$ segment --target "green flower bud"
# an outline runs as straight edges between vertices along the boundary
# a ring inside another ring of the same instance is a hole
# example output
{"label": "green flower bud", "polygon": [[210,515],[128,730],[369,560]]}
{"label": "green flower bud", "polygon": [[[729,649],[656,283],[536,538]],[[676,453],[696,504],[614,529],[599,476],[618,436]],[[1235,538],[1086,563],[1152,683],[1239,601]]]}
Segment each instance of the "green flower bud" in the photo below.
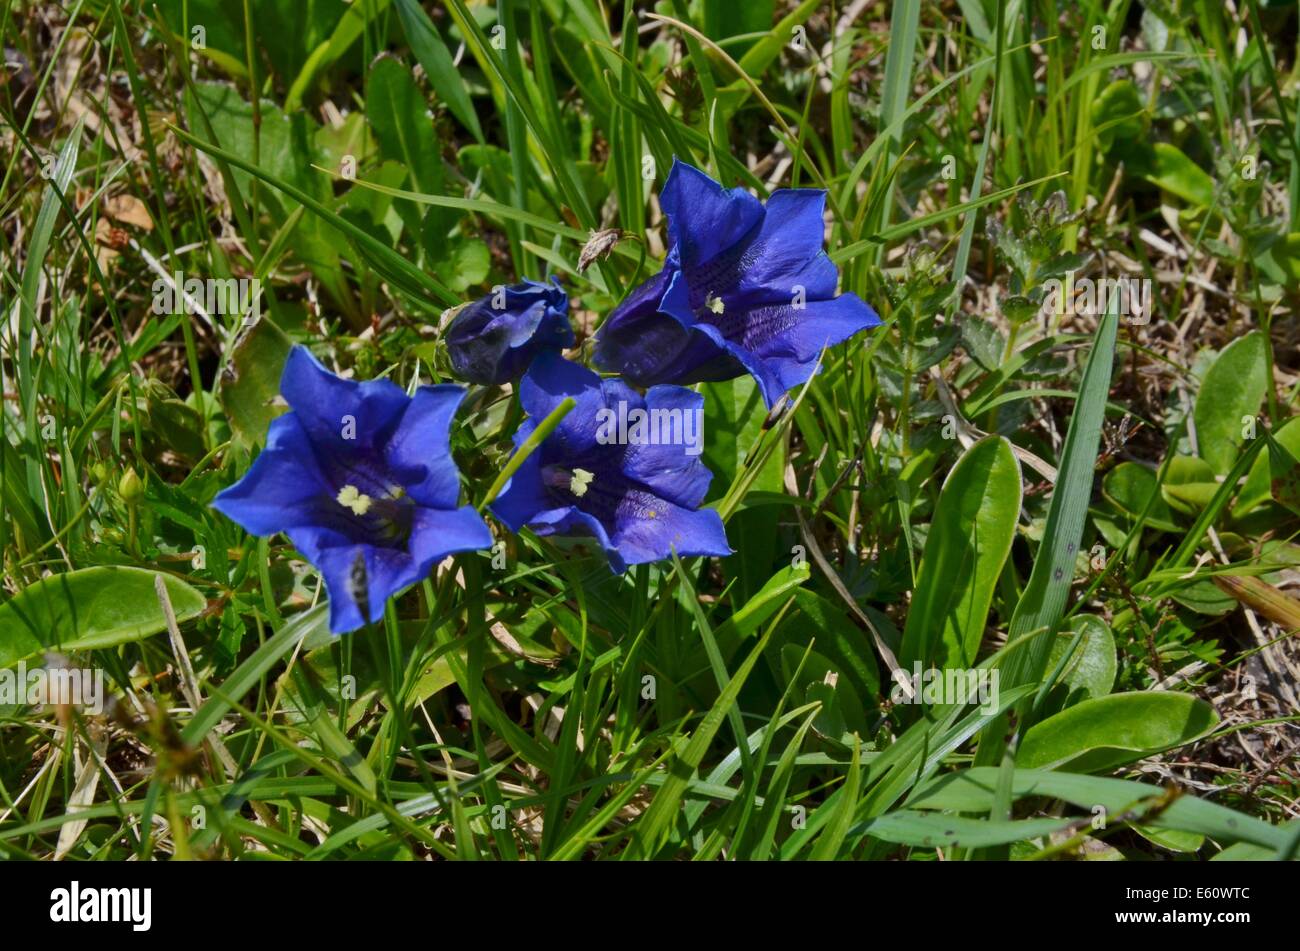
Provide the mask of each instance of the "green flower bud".
{"label": "green flower bud", "polygon": [[121,478],[118,485],[118,491],[124,501],[129,505],[136,505],[144,496],[144,483],[132,467],[128,467],[126,471]]}

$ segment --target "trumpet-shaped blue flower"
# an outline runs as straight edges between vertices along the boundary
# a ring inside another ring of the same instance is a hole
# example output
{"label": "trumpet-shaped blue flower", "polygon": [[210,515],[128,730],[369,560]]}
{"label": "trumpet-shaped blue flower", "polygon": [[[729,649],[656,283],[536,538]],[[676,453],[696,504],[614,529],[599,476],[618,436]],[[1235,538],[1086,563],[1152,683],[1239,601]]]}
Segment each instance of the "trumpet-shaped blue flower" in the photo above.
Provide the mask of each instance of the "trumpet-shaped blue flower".
{"label": "trumpet-shaped blue flower", "polygon": [[874,310],[852,293],[836,296],[837,269],[823,251],[825,191],[817,189],[783,189],[773,192],[765,205],[740,187],[728,190],[694,167],[676,160],[659,199],[668,220],[670,248],[663,270],[632,292],[599,329],[594,357],[599,367],[618,372],[638,386],[730,379],[748,372],[754,376],[768,405],[811,376],[824,346],[836,344],[881,322]]}
{"label": "trumpet-shaped blue flower", "polygon": [[514,436],[515,446],[522,445],[540,422],[568,396],[577,404],[521,466],[491,506],[492,512],[515,532],[526,525],[539,535],[592,536],[606,552],[612,570],[621,573],[628,565],[667,559],[675,549],[680,556],[731,554],[721,519],[716,510],[699,508],[713,475],[698,457],[703,397],[681,386],[653,386],[643,397],[618,379],[602,379],[590,370],[552,354],[542,354],[522,378],[519,395],[528,416]]}
{"label": "trumpet-shaped blue flower", "polygon": [[519,377],[538,353],[550,350],[559,351],[573,346],[575,337],[568,318],[568,297],[558,282],[552,277],[552,285],[528,280],[516,285],[495,287],[492,293],[466,306],[453,318],[446,331],[445,338],[454,371],[458,377],[479,384],[500,384]]}
{"label": "trumpet-shaped blue flower", "polygon": [[218,494],[212,505],[254,535],[267,536],[283,531],[323,576],[329,594],[331,631],[341,634],[381,618],[388,597],[427,576],[432,567],[450,553],[491,547],[492,539],[487,526],[471,505],[459,506],[459,473],[450,455],[449,431],[465,389],[452,385],[423,386],[411,397],[390,380],[355,382],[332,375],[302,346],[292,348],[281,377],[281,391],[292,410],[271,422],[266,445],[242,480]]}

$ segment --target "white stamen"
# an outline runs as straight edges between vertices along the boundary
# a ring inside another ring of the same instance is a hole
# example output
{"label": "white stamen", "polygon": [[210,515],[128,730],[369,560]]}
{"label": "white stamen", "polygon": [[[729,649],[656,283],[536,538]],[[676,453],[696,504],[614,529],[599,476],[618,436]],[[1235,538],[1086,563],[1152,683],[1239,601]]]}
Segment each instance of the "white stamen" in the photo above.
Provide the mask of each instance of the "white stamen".
{"label": "white stamen", "polygon": [[586,470],[579,468],[574,468],[569,488],[571,492],[577,497],[581,498],[587,491],[588,486],[594,479],[594,474]]}
{"label": "white stamen", "polygon": [[705,304],[714,314],[722,314],[725,309],[725,305],[723,301],[720,297],[714,297],[711,292],[707,292]]}
{"label": "white stamen", "polygon": [[341,505],[359,516],[364,516],[370,508],[373,500],[368,496],[360,492],[354,485],[348,484],[339,491],[336,501]]}

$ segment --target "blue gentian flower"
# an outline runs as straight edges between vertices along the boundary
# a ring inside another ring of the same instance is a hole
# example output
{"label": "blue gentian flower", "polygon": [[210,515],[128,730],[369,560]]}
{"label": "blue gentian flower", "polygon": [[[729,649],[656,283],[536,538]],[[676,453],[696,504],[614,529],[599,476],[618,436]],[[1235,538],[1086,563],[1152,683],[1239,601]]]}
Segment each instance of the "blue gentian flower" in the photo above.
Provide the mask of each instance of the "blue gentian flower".
{"label": "blue gentian flower", "polygon": [[465,390],[455,385],[422,386],[412,398],[390,380],[355,382],[332,375],[302,346],[292,348],[281,377],[281,392],[292,409],[271,422],[266,445],[242,480],[219,494],[211,504],[254,535],[267,536],[283,531],[323,576],[330,598],[330,628],[335,634],[350,631],[381,618],[387,598],[423,578],[448,554],[491,547],[492,539],[486,524],[471,505],[459,506],[459,472],[450,455],[449,428]]}
{"label": "blue gentian flower", "polygon": [[637,386],[730,379],[748,372],[754,376],[768,405],[811,376],[823,346],[836,344],[881,322],[873,309],[851,292],[836,296],[837,269],[823,251],[825,191],[817,189],[779,189],[764,204],[741,188],[728,190],[695,167],[676,160],[659,199],[668,220],[670,249],[663,269],[631,293],[598,330],[594,359],[598,366],[621,374]]}
{"label": "blue gentian flower", "polygon": [[559,351],[573,346],[575,338],[568,316],[568,297],[556,279],[549,284],[526,280],[521,284],[495,287],[492,293],[466,306],[453,318],[446,331],[445,338],[455,375],[468,381],[485,385],[500,384],[519,377],[538,353],[550,350]]}
{"label": "blue gentian flower", "polygon": [[577,404],[522,465],[490,508],[514,532],[526,525],[541,536],[594,536],[606,553],[612,570],[621,573],[629,565],[670,558],[674,550],[681,556],[731,554],[718,511],[699,508],[713,475],[699,458],[703,396],[679,386],[653,386],[643,397],[620,380],[600,378],[596,373],[553,354],[542,354],[522,378],[518,395],[528,416],[513,437],[518,448],[542,420],[568,396]]}

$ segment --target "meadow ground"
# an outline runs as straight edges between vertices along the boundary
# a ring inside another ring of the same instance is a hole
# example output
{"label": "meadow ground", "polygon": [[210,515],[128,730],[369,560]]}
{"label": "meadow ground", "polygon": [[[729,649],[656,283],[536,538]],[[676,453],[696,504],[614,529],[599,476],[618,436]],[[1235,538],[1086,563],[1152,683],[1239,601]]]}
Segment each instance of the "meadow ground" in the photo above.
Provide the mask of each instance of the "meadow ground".
{"label": "meadow ground", "polygon": [[[1297,5],[1280,1],[660,0],[314,0],[0,0],[0,507],[0,857],[12,859],[1132,859],[1294,858],[1299,843],[1300,327],[1300,193]],[[648,403],[680,410],[662,444],[638,445],[625,422],[589,441],[593,392],[632,403]]]}

